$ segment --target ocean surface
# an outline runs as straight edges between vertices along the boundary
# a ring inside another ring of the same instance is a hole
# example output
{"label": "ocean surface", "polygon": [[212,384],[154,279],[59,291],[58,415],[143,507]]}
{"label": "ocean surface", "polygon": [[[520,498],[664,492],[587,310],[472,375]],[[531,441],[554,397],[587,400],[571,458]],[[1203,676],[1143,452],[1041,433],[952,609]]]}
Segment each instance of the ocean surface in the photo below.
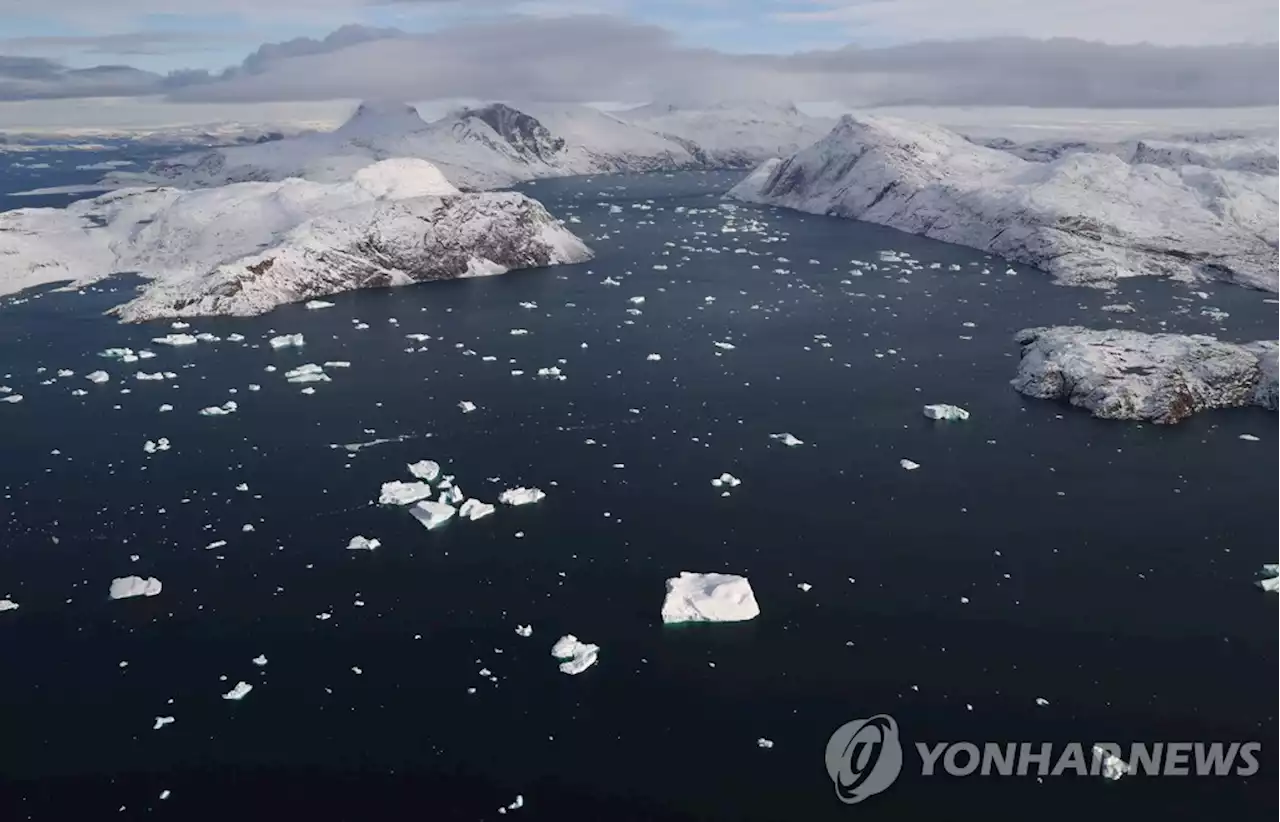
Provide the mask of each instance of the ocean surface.
{"label": "ocean surface", "polygon": [[[1137,281],[1113,293],[1054,286],[1042,272],[880,227],[768,209],[724,207],[719,196],[739,175],[699,173],[542,181],[525,187],[597,250],[591,263],[333,297],[323,311],[289,305],[260,318],[193,320],[189,329],[223,339],[176,349],[153,343],[170,325],[119,326],[100,312],[128,298],[129,281],[0,299],[0,381],[25,400],[0,406],[0,594],[21,606],[0,615],[0,819],[621,820],[1275,819],[1277,811],[1277,598],[1254,587],[1261,564],[1277,561],[1277,416],[1257,409],[1202,414],[1174,427],[1100,421],[1064,405],[1023,398],[1012,390],[1021,327],[1074,323],[1260,339],[1276,334],[1276,307],[1246,289]],[[1261,770],[1254,777],[922,776],[914,742],[1261,741]],[[438,460],[468,494],[492,503],[509,486],[541,487],[544,501],[427,531],[404,510],[374,504],[381,486],[419,459]],[[896,784],[855,807],[839,802],[823,762],[828,737],[846,721],[889,713],[909,750]],[[664,580],[686,570],[746,574],[762,609],[751,623],[663,627]],[[549,648],[564,633],[601,646],[598,664],[576,677],[560,674]],[[111,579],[132,574],[163,580],[159,596],[109,601]],[[288,368],[335,361],[310,395],[283,378]],[[968,422],[932,423],[920,406],[953,402],[973,412]],[[156,353],[131,365],[98,355],[120,345]],[[305,346],[272,351],[267,338],[301,332]],[[346,550],[355,534],[381,540],[375,552]],[[743,480],[726,495],[710,482],[724,471]],[[197,412],[230,399],[237,413],[209,418]],[[240,680],[254,687],[241,702],[221,698]],[[1138,313],[1111,315],[1099,307],[1127,300]],[[137,381],[134,372],[173,372],[171,380]],[[147,455],[143,443],[165,437],[172,448]],[[785,448],[773,434],[790,432],[804,444]]]}

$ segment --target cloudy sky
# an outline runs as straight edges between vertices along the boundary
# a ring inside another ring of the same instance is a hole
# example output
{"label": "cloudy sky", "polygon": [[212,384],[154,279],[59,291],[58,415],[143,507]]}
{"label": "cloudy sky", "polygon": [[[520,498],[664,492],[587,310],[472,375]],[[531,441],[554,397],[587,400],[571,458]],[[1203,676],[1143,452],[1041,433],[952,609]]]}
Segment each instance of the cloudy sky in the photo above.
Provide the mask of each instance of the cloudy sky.
{"label": "cloudy sky", "polygon": [[765,97],[867,104],[943,104],[1065,106],[1209,106],[1277,104],[1277,0],[482,0],[42,0],[0,0],[0,101],[11,108],[31,100],[77,107],[86,118],[125,99],[191,104],[272,103],[377,97],[404,99],[475,98],[643,102],[656,99],[696,102]]}

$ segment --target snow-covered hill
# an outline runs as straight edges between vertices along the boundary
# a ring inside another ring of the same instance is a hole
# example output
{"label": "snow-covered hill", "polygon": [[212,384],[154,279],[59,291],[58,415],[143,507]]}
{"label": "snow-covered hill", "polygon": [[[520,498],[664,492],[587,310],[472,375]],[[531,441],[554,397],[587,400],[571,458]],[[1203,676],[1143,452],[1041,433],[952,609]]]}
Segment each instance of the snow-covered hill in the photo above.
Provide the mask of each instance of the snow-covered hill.
{"label": "snow-covered hill", "polygon": [[25,209],[0,213],[0,293],[10,293],[38,284],[67,280],[83,284],[120,272],[135,272],[151,280],[135,299],[114,310],[125,321],[178,316],[260,314],[278,305],[354,289],[496,273],[511,269],[587,260],[591,252],[537,202],[519,194],[461,194],[432,164],[411,158],[377,162],[356,171],[347,183],[322,183],[297,179],[232,184],[210,189],[140,188],[120,190],[61,209]]}
{"label": "snow-covered hill", "polygon": [[749,168],[768,158],[789,155],[821,139],[835,125],[833,120],[805,115],[791,104],[770,104],[757,102],[698,107],[656,103],[618,113],[619,117],[656,132],[678,138],[698,147],[708,167]]}
{"label": "snow-covered hill", "polygon": [[1066,284],[1105,286],[1124,276],[1157,275],[1187,279],[1221,279],[1264,290],[1277,291],[1277,181],[1274,176],[1193,165],[1168,168],[1124,159],[1111,153],[1076,152],[1045,162],[1029,162],[1007,151],[980,146],[947,129],[894,119],[845,117],[823,140],[785,159],[763,165],[728,194],[737,199],[862,220],[972,247],[1044,269]]}
{"label": "snow-covered hill", "polygon": [[763,158],[796,149],[821,137],[831,123],[802,115],[792,107],[747,106],[706,109],[645,108],[626,113],[626,119],[587,106],[542,104],[509,105],[500,103],[462,109],[427,124],[407,104],[365,102],[341,128],[255,145],[234,146],[181,155],[160,161],[144,172],[116,172],[103,181],[109,187],[162,184],[183,187],[208,187],[246,181],[270,181],[296,177],[322,182],[339,182],[370,162],[395,157],[423,158],[437,165],[455,185],[468,189],[493,189],[537,178],[585,174],[719,167],[749,167]]}
{"label": "snow-covered hill", "polygon": [[1131,164],[1148,164],[1177,169],[1187,165],[1276,176],[1280,154],[1275,137],[1231,133],[1206,133],[1113,142],[1086,140],[1042,140],[1018,142],[1003,138],[972,138],[976,143],[1009,152],[1023,159],[1038,162],[1048,162],[1073,153],[1103,153],[1112,154]]}

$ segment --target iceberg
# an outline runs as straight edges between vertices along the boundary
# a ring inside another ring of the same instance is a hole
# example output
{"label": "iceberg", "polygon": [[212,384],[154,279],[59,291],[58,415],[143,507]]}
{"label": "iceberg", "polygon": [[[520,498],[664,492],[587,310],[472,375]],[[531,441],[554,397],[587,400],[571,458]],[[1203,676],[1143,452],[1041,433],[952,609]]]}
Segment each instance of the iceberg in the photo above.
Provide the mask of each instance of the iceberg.
{"label": "iceberg", "polygon": [[679,576],[666,580],[666,595],[661,611],[663,623],[704,622],[733,622],[753,619],[761,613],[749,583],[745,577],[730,574],[681,572]]}
{"label": "iceberg", "polygon": [[6,598],[4,599],[0,599],[0,612],[15,610],[20,607],[17,603],[10,599]]}
{"label": "iceberg", "polygon": [[358,535],[351,538],[347,546],[347,550],[366,550],[371,551],[381,547],[380,541],[376,539],[369,539],[362,536]]}
{"label": "iceberg", "polygon": [[570,675],[578,675],[596,663],[599,650],[599,646],[582,642],[572,635],[564,635],[556,642],[551,650],[551,655],[558,659],[563,660],[559,666],[561,672]]}
{"label": "iceberg", "polygon": [[526,638],[531,636],[533,632],[533,629],[531,625],[524,625],[526,626],[517,625],[515,632],[520,636]]}
{"label": "iceberg", "polygon": [[933,404],[923,406],[923,413],[925,417],[934,420],[961,421],[969,419],[970,413],[966,410],[958,406],[947,404]]}
{"label": "iceberg", "polygon": [[239,701],[252,691],[253,686],[240,680],[228,693],[222,695],[223,700],[235,701]]}
{"label": "iceberg", "polygon": [[1267,592],[1274,593],[1280,591],[1280,564],[1264,564],[1260,572],[1263,578],[1256,583],[1261,589]]}
{"label": "iceberg", "polygon": [[187,334],[171,334],[152,339],[153,343],[175,347],[194,345],[198,343],[197,337]]}
{"label": "iceberg", "polygon": [[25,397],[21,394],[8,394],[0,398],[0,401],[8,403],[15,403],[22,402]]}
{"label": "iceberg", "polygon": [[416,478],[428,482],[433,482],[440,476],[441,467],[437,462],[429,460],[423,460],[408,465],[407,467],[410,474]]}
{"label": "iceberg", "polygon": [[308,363],[286,372],[285,377],[289,383],[331,382],[331,378],[324,372],[322,367],[313,363]]}
{"label": "iceberg", "polygon": [[470,413],[476,410],[477,406],[473,403],[469,401],[461,401],[457,404],[463,413]]}
{"label": "iceberg", "polygon": [[1101,775],[1105,778],[1112,781],[1118,780],[1130,771],[1130,766],[1118,757],[1100,745],[1093,745],[1092,750],[1093,759],[1101,763]]}
{"label": "iceberg", "polygon": [[455,507],[443,502],[424,500],[415,504],[409,509],[411,514],[425,527],[429,530],[435,529],[453,517],[457,511]]}
{"label": "iceberg", "polygon": [[332,307],[336,304],[327,301],[316,299],[308,301],[305,305],[305,308],[309,310],[316,310]]}
{"label": "iceberg", "polygon": [[900,466],[907,471],[912,471],[921,467],[920,464],[905,458],[899,461]]}
{"label": "iceberg", "polygon": [[722,473],[719,477],[711,480],[711,484],[715,487],[736,487],[741,484],[741,480],[728,473]]}
{"label": "iceberg", "polygon": [[[162,437],[155,441],[148,440],[144,443],[143,450],[149,454],[155,453],[158,451],[166,451],[170,449],[170,441],[166,438]],[[164,410],[163,405],[161,410]]]}
{"label": "iceberg", "polygon": [[804,444],[803,441],[795,437],[789,433],[775,433],[769,435],[771,439],[780,440],[785,446],[792,447],[800,446]]}
{"label": "iceberg", "polygon": [[385,505],[408,505],[429,498],[432,492],[431,486],[425,482],[405,482],[396,480],[382,484],[378,503]]}
{"label": "iceberg", "polygon": [[459,509],[459,516],[472,521],[481,519],[492,514],[496,510],[494,505],[485,503],[473,498],[464,501]]}
{"label": "iceberg", "polygon": [[160,593],[162,589],[162,583],[158,579],[153,577],[145,579],[137,576],[130,576],[114,579],[111,584],[109,594],[112,600],[124,599],[141,596],[151,597]]}
{"label": "iceberg", "polygon": [[502,492],[499,497],[499,502],[506,505],[517,506],[535,503],[540,501],[546,497],[545,493],[536,488],[529,488],[519,487],[512,489],[508,489]]}
{"label": "iceberg", "polygon": [[160,716],[155,718],[153,726],[153,730],[159,730],[168,725],[172,724],[176,721],[174,717],[168,716]]}
{"label": "iceberg", "polygon": [[270,338],[269,343],[270,347],[277,350],[290,347],[303,347],[305,344],[305,336],[299,333],[275,336]]}
{"label": "iceberg", "polygon": [[228,401],[221,406],[212,406],[201,409],[198,413],[203,416],[219,416],[228,415],[236,412],[238,408],[238,404],[234,401]]}
{"label": "iceberg", "polygon": [[109,381],[110,378],[106,371],[97,370],[86,375],[86,379],[96,384],[100,384]]}

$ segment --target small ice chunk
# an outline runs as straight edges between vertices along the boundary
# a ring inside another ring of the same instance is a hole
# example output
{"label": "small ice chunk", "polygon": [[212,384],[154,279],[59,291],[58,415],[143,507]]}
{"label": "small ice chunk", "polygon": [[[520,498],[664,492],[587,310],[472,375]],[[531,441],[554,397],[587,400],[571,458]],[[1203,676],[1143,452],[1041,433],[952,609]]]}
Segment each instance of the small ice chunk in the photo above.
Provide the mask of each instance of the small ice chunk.
{"label": "small ice chunk", "polygon": [[333,307],[334,303],[322,300],[316,299],[307,302],[304,307],[309,310],[315,310]]}
{"label": "small ice chunk", "polygon": [[199,414],[203,416],[219,416],[228,415],[236,412],[238,408],[238,404],[234,401],[228,401],[221,406],[217,406],[207,407],[200,410]]}
{"label": "small ice chunk", "polygon": [[323,368],[350,368],[352,364],[348,361],[327,361],[323,363]]}
{"label": "small ice chunk", "polygon": [[165,404],[160,405],[158,411],[162,413],[172,411],[174,407],[170,404]]}
{"label": "small ice chunk", "polygon": [[713,343],[716,347],[722,350],[734,350],[736,346],[728,342],[717,341]]}
{"label": "small ice chunk", "polygon": [[158,730],[168,725],[172,724],[176,721],[174,717],[170,716],[157,716],[154,721],[153,730]]}
{"label": "small ice chunk", "polygon": [[1254,435],[1248,433],[1240,434],[1238,438],[1245,441],[1255,442],[1260,441],[1260,438]]}
{"label": "small ice chunk", "polygon": [[285,377],[288,382],[293,383],[328,382],[332,380],[323,370],[321,366],[313,363],[308,363],[286,372]]}
{"label": "small ice chunk", "polygon": [[909,471],[917,470],[920,466],[920,464],[908,459],[903,458],[899,463],[902,468]]}
{"label": "small ice chunk", "polygon": [[4,599],[0,599],[0,612],[15,610],[20,607],[17,603],[10,599],[6,598]]}
{"label": "small ice chunk", "polygon": [[150,597],[159,594],[163,588],[160,580],[153,577],[145,579],[137,576],[129,576],[115,579],[111,583],[109,595],[112,600],[116,600],[142,596]]}
{"label": "small ice chunk", "polygon": [[720,573],[695,573],[686,571],[666,581],[666,594],[661,611],[663,623],[702,622],[726,622],[750,620],[759,615],[760,611],[749,583],[745,577]]}
{"label": "small ice chunk", "polygon": [[269,341],[270,347],[277,350],[289,347],[301,347],[305,345],[305,340],[303,335],[299,333],[297,334],[289,334],[272,337]]}
{"label": "small ice chunk", "polygon": [[410,513],[425,527],[429,530],[435,529],[453,517],[457,511],[455,507],[443,502],[424,500],[413,505],[410,509]]}
{"label": "small ice chunk", "polygon": [[459,517],[473,521],[480,519],[494,513],[495,509],[494,505],[485,503],[473,498],[464,501],[459,509]]}
{"label": "small ice chunk", "polygon": [[562,378],[562,372],[560,368],[556,366],[549,367],[538,368],[537,375],[540,377],[547,377]]}
{"label": "small ice chunk", "polygon": [[1048,700],[1043,698],[1036,698],[1035,703],[1037,706],[1044,707],[1050,704]]}
{"label": "small ice chunk", "polygon": [[1103,305],[1100,310],[1104,312],[1115,313],[1121,313],[1125,314],[1132,313],[1136,310],[1133,305],[1126,303],[1121,303],[1117,304],[1113,304]]}
{"label": "small ice chunk", "polygon": [[741,484],[741,480],[728,473],[722,473],[719,477],[711,480],[711,484],[715,487],[736,487]]}
{"label": "small ice chunk", "polygon": [[1266,592],[1275,593],[1280,592],[1280,564],[1270,563],[1263,565],[1260,574],[1264,577],[1256,583],[1260,588]]}
{"label": "small ice chunk", "polygon": [[781,441],[785,446],[792,447],[803,445],[803,441],[788,433],[775,433],[768,435],[773,439]]}
{"label": "small ice chunk", "polygon": [[644,296],[634,296],[629,298],[629,302],[635,305],[640,305],[645,303],[646,299]]}
{"label": "small ice chunk", "polygon": [[381,544],[378,539],[368,539],[361,535],[358,535],[351,538],[347,546],[347,550],[366,550],[371,551],[377,549]]}
{"label": "small ice chunk", "polygon": [[527,638],[531,636],[533,632],[532,626],[528,625],[522,626],[517,624],[515,631],[519,636]]}
{"label": "small ice chunk", "polygon": [[1114,781],[1119,779],[1129,772],[1130,766],[1118,757],[1100,745],[1093,745],[1092,750],[1093,759],[1101,761],[1101,774],[1104,778]]}
{"label": "small ice chunk", "polygon": [[[175,347],[195,345],[198,341],[197,337],[187,334],[171,334],[160,337],[151,339],[153,343]],[[121,357],[124,361],[128,362],[128,359]]]}
{"label": "small ice chunk", "polygon": [[148,440],[144,443],[143,450],[149,454],[155,453],[158,451],[166,451],[170,449],[170,443],[168,439],[162,437],[155,441]]}
{"label": "small ice chunk", "polygon": [[517,328],[509,330],[510,336],[523,336],[529,333],[527,329]]}
{"label": "small ice chunk", "polygon": [[934,420],[961,421],[969,419],[970,413],[961,407],[944,403],[940,404],[924,405],[923,410],[924,417]]}
{"label": "small ice chunk", "polygon": [[652,362],[661,361],[662,358],[660,354],[656,353],[652,353],[647,355],[646,360]]}
{"label": "small ice chunk", "polygon": [[1,398],[0,401],[11,403],[15,403],[22,402],[25,397],[21,394],[8,394]]}
{"label": "small ice chunk", "polygon": [[519,487],[512,489],[506,489],[499,497],[499,502],[512,506],[517,506],[539,502],[546,497],[544,492],[536,488],[529,488]]}
{"label": "small ice chunk", "polygon": [[582,642],[572,635],[564,635],[556,642],[551,650],[552,657],[563,660],[559,666],[561,672],[570,675],[577,675],[596,663],[599,650],[599,646]]}
{"label": "small ice chunk", "polygon": [[435,481],[440,474],[441,467],[437,462],[429,460],[423,460],[408,465],[407,467],[410,474],[416,478],[428,482]]}
{"label": "small ice chunk", "polygon": [[462,410],[463,413],[470,413],[476,410],[477,406],[473,402],[467,401],[462,401],[458,403],[458,407]]}
{"label": "small ice chunk", "polygon": [[408,505],[429,498],[432,492],[430,485],[425,482],[405,482],[397,480],[382,484],[378,503],[385,505]]}
{"label": "small ice chunk", "polygon": [[98,370],[87,374],[85,378],[96,384],[106,383],[110,378],[106,371]]}
{"label": "small ice chunk", "polygon": [[223,700],[239,701],[252,691],[253,686],[243,681],[239,681],[231,690],[222,696]]}
{"label": "small ice chunk", "polygon": [[759,748],[766,749],[771,749],[774,745],[774,741],[762,737],[757,739],[756,743]]}
{"label": "small ice chunk", "polygon": [[264,655],[259,655],[251,660],[254,665],[260,667],[265,667],[268,663],[268,658]]}

